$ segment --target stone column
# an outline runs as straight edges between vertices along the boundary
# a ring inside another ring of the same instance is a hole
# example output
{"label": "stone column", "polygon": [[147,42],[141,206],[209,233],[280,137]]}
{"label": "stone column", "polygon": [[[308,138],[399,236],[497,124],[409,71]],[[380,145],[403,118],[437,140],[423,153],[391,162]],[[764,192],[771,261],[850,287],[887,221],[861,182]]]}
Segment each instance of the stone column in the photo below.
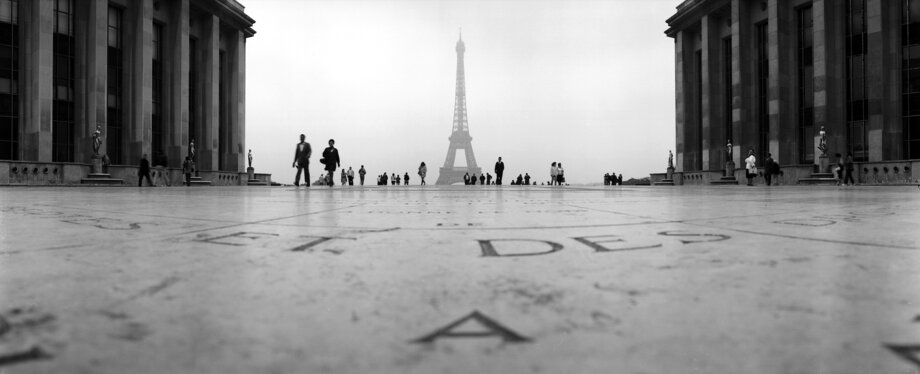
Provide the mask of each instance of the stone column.
{"label": "stone column", "polygon": [[701,21],[702,45],[702,127],[702,164],[703,170],[722,170],[722,162],[721,151],[723,147],[721,138],[723,124],[721,107],[722,99],[721,85],[720,62],[721,39],[719,37],[719,24],[721,20],[711,15],[704,15]]}
{"label": "stone column", "polygon": [[751,119],[752,109],[748,108],[753,101],[750,90],[751,82],[749,63],[752,59],[750,28],[748,21],[748,2],[740,0],[731,0],[732,68],[732,118],[733,148],[731,161],[737,165],[744,156],[741,153],[747,131],[744,125],[752,123]]}
{"label": "stone column", "polygon": [[[767,4],[768,21],[767,26],[768,47],[767,45],[769,71],[768,86],[769,150],[756,149],[755,152],[772,153],[782,162],[791,162],[796,158],[797,132],[797,105],[795,101],[797,86],[796,60],[797,46],[795,38],[797,30],[794,20],[794,10],[785,1],[775,0],[769,0]],[[759,163],[765,160],[759,159]]]}
{"label": "stone column", "polygon": [[169,53],[166,54],[168,63],[167,91],[165,95],[168,102],[169,111],[166,117],[166,150],[171,167],[181,167],[182,163],[188,152],[189,92],[189,31],[190,19],[189,0],[175,0],[171,5],[167,27]]}
{"label": "stone column", "polygon": [[814,50],[813,54],[814,66],[814,116],[816,133],[823,125],[828,133],[828,152],[831,157],[835,153],[845,154],[847,146],[846,101],[846,68],[844,49],[845,22],[839,22],[845,19],[843,12],[844,4],[836,0],[814,0],[812,7],[814,26]]}
{"label": "stone column", "polygon": [[220,79],[219,58],[220,24],[219,18],[213,14],[203,17],[201,25],[203,32],[200,47],[203,51],[200,71],[202,79],[202,104],[203,130],[200,140],[197,144],[199,148],[197,164],[200,170],[217,170],[218,166],[219,148],[219,86]]}
{"label": "stone column", "polygon": [[229,100],[228,104],[229,120],[228,162],[226,166],[227,170],[236,171],[242,171],[246,168],[245,130],[245,36],[241,30],[229,32],[230,37],[227,44],[229,51],[227,58],[230,71],[228,84],[229,88]]}
{"label": "stone column", "polygon": [[[878,0],[867,0],[866,19],[868,52],[866,56],[867,94],[869,114],[867,128],[868,156],[870,161],[878,161],[900,159],[903,155],[901,109],[889,103],[900,100],[901,87],[900,56],[900,27],[900,16],[896,10],[901,2]],[[886,111],[892,116],[886,119]],[[888,28],[884,25],[893,25]]]}
{"label": "stone column", "polygon": [[126,125],[126,134],[125,162],[129,164],[136,162],[144,153],[148,155],[148,159],[152,161],[152,67],[153,48],[152,43],[153,23],[152,19],[153,7],[153,0],[136,0],[131,3],[130,14],[125,25],[126,30],[130,30],[125,39],[131,44],[131,53],[126,56],[130,58],[125,67],[128,67],[129,97],[127,108],[129,113],[129,121]]}
{"label": "stone column", "polygon": [[676,96],[676,138],[675,160],[674,165],[679,173],[685,170],[684,160],[686,159],[684,154],[686,146],[687,131],[686,127],[693,125],[692,95],[693,85],[691,80],[693,67],[692,50],[692,35],[683,30],[678,32],[675,38],[675,70],[676,82],[675,88]]}
{"label": "stone column", "polygon": [[[82,95],[77,95],[79,107],[77,112],[80,116],[76,124],[76,161],[90,163],[92,154],[92,133],[97,125],[101,125],[104,138],[108,135],[105,130],[107,121],[107,53],[108,41],[107,36],[108,0],[87,0],[85,17],[81,23],[85,25],[83,37],[80,43],[84,46],[80,55],[85,56],[85,62],[77,75],[82,82]],[[100,147],[100,155],[106,154],[106,143],[104,140]]]}
{"label": "stone column", "polygon": [[21,66],[21,75],[23,91],[20,97],[23,103],[21,148],[22,160],[48,162],[52,161],[52,139],[53,67],[53,1],[27,1],[22,3],[20,22],[24,60]]}

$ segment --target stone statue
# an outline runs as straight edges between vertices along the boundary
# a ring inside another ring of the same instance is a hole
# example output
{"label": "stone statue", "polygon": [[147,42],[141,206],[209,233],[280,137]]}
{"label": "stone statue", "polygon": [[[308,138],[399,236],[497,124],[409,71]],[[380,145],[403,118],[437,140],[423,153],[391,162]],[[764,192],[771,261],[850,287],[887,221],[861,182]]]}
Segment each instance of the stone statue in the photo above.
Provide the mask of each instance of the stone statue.
{"label": "stone statue", "polygon": [[249,168],[252,168],[252,163],[253,157],[250,149],[248,153],[248,160]]}
{"label": "stone statue", "polygon": [[673,168],[673,154],[671,150],[669,150],[668,167],[669,168]]}
{"label": "stone statue", "polygon": [[193,138],[190,142],[189,147],[189,156],[194,163],[196,160],[196,153],[195,142]]}
{"label": "stone statue", "polygon": [[93,149],[94,153],[94,157],[98,158],[99,156],[99,150],[102,143],[101,129],[100,125],[97,125],[96,129],[92,134]]}
{"label": "stone statue", "polygon": [[733,160],[733,147],[730,139],[729,138],[726,147],[728,158],[729,162]]}
{"label": "stone statue", "polygon": [[827,141],[826,132],[824,126],[821,126],[820,130],[819,131],[820,139],[819,143],[818,148],[822,153],[821,156],[826,158],[827,154]]}

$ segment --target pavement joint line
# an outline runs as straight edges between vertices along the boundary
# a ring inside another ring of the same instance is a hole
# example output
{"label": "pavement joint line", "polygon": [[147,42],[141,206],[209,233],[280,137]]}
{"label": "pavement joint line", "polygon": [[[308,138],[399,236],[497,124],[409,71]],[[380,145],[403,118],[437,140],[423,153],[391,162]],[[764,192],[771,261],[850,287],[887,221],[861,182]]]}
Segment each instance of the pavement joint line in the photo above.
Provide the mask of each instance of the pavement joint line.
{"label": "pavement joint line", "polygon": [[324,213],[357,207],[366,204],[359,204],[355,205],[330,209],[312,212],[290,216],[273,218],[264,220],[252,221],[218,227],[214,227],[178,233],[174,235],[184,235],[208,231],[217,230],[241,226],[263,224],[268,222],[287,219],[316,214]]}
{"label": "pavement joint line", "polygon": [[769,233],[725,227],[715,226],[711,226],[690,222],[684,223],[686,224],[701,227],[726,230],[743,233],[783,238],[804,240],[838,244],[857,245],[861,246],[876,247],[887,249],[893,249],[916,250],[920,249],[920,247],[916,247],[884,244],[859,242],[845,241],[829,239],[807,237],[782,234]]}

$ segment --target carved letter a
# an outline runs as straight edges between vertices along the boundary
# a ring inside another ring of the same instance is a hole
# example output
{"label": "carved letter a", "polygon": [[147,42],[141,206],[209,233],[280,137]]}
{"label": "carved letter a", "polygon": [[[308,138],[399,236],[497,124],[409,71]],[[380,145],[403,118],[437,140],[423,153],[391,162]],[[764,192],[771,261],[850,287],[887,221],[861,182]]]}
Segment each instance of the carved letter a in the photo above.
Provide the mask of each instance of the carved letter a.
{"label": "carved letter a", "polygon": [[[505,327],[488,317],[477,311],[473,311],[472,313],[448,325],[420,338],[413,340],[416,343],[431,343],[440,338],[477,337],[486,337],[497,336],[501,337],[503,341],[517,343],[530,341],[530,339],[519,334]],[[471,320],[475,320],[488,329],[485,331],[468,332],[458,331],[451,331]]]}

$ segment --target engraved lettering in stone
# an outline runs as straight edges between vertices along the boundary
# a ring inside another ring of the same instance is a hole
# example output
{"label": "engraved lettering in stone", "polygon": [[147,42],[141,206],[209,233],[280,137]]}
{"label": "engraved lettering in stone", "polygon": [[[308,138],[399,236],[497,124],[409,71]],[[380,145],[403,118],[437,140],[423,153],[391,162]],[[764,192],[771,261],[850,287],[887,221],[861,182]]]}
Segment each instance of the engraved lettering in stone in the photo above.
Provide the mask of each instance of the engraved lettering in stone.
{"label": "engraved lettering in stone", "polygon": [[[416,339],[412,342],[419,343],[432,343],[441,338],[470,338],[499,337],[506,342],[519,343],[531,341],[530,339],[519,334],[477,311],[473,311],[472,313],[431,333]],[[477,330],[468,330],[462,325],[473,324],[474,320],[481,327]]]}
{"label": "engraved lettering in stone", "polygon": [[254,241],[267,237],[276,237],[280,234],[270,233],[248,232],[238,232],[236,233],[209,238],[200,239],[196,239],[197,241],[230,246],[245,246]]}
{"label": "engraved lettering in stone", "polygon": [[661,243],[656,244],[632,246],[632,244],[628,243],[618,235],[598,235],[596,236],[575,237],[571,238],[592,248],[597,252],[615,252],[622,251],[646,249],[662,247]]}
{"label": "engraved lettering in stone", "polygon": [[[290,249],[290,251],[297,252],[305,251],[314,247],[318,245],[334,239],[339,239],[356,240],[356,238],[338,237],[309,236],[303,236],[302,234],[301,238],[315,238],[315,239],[299,246]],[[340,252],[335,254],[340,254]]]}
{"label": "engraved lettering in stone", "polygon": [[[489,240],[478,240],[482,253],[482,257],[506,257],[543,255],[559,251],[563,249],[562,245],[554,242],[534,239],[491,239]],[[510,243],[502,246],[515,251],[501,254],[497,251],[494,244],[495,242]],[[550,249],[545,251],[537,252],[529,252],[535,247],[543,247],[543,244],[548,245]],[[523,252],[517,251],[526,248]],[[539,245],[534,245],[534,243],[539,243]]]}
{"label": "engraved lettering in stone", "polygon": [[726,240],[731,238],[730,236],[721,234],[699,233],[672,231],[664,231],[657,234],[660,235],[674,237],[699,238],[697,239],[678,239],[683,244],[687,244],[709,242],[714,242]]}
{"label": "engraved lettering in stone", "polygon": [[910,362],[919,367],[920,367],[920,344],[907,345],[887,344],[887,343],[883,345],[890,350],[895,354],[900,357]]}
{"label": "engraved lettering in stone", "polygon": [[814,227],[828,226],[831,225],[836,224],[836,221],[823,219],[790,219],[788,220],[774,221],[774,223],[783,224],[803,226]]}
{"label": "engraved lettering in stone", "polygon": [[141,228],[140,223],[126,222],[120,220],[108,218],[93,218],[91,219],[61,220],[61,222],[90,226],[106,230],[136,230]]}

